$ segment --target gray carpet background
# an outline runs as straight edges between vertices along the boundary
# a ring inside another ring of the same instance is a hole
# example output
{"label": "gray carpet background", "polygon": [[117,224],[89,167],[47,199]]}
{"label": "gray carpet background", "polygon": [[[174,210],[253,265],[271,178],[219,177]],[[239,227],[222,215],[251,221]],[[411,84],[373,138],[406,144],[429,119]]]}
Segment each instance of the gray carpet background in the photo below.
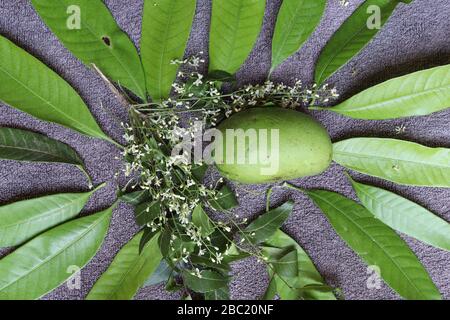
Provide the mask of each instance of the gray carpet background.
{"label": "gray carpet background", "polygon": [[[400,5],[385,27],[368,47],[330,80],[345,98],[370,86],[393,77],[430,67],[450,63],[450,2],[446,0],[416,0],[410,6]],[[122,141],[120,121],[126,121],[126,111],[115,99],[99,77],[70,54],[40,20],[28,0],[0,0],[0,33],[33,54],[65,78],[81,95],[105,132],[118,141]],[[341,288],[346,299],[396,299],[400,298],[383,282],[380,289],[368,289],[366,285],[368,277],[367,267],[338,237],[322,214],[305,196],[288,191],[276,190],[272,199],[275,204],[288,199],[296,199],[295,211],[283,228],[306,250],[329,285]],[[95,185],[107,181],[109,186],[95,194],[82,214],[88,214],[107,207],[115,200],[114,190],[117,183],[124,184],[123,178],[115,179],[113,174],[121,168],[121,161],[116,159],[119,151],[111,144],[82,136],[68,129],[39,121],[27,115],[0,104],[0,125],[29,129],[42,133],[71,145],[82,157]],[[450,109],[425,117],[373,122],[353,120],[324,112],[315,112],[314,116],[327,127],[334,141],[349,137],[364,136],[395,137],[430,145],[450,147]],[[87,191],[87,182],[82,173],[72,166],[59,164],[35,164],[0,161],[0,203],[63,191]],[[339,6],[339,0],[328,0],[326,13],[319,27],[302,49],[277,69],[273,75],[273,80],[291,83],[296,77],[307,83],[311,82],[314,64],[321,49],[337,28],[363,0],[350,0],[347,7]],[[82,286],[80,290],[69,290],[65,284],[48,295],[44,299],[83,299],[96,280],[105,271],[117,252],[137,231],[131,207],[121,203],[114,212],[112,223],[106,240],[97,255],[82,271]],[[268,0],[263,30],[253,51],[238,75],[240,84],[263,81],[270,67],[271,38],[280,0]],[[423,205],[450,222],[450,189],[405,187],[355,174],[358,180],[387,188]],[[250,258],[232,267],[235,277],[231,285],[232,297],[236,299],[254,299],[264,294],[268,279],[263,266]],[[450,252],[443,252],[405,236],[408,243],[423,263],[445,298],[450,299]],[[106,0],[107,4],[120,25],[138,45],[142,0]],[[293,181],[298,186],[323,188],[336,191],[354,198],[354,194],[345,178],[341,167],[334,165],[322,175]],[[208,49],[208,37],[210,0],[198,0],[197,13],[187,52],[191,55]],[[243,216],[254,217],[264,209],[264,192],[268,186],[234,186],[239,194],[240,206],[235,212]],[[140,290],[137,299],[176,299],[178,295],[165,292],[161,285]],[[395,129],[400,124],[406,127],[405,132],[397,135]],[[4,255],[13,249],[3,249],[0,253]]]}

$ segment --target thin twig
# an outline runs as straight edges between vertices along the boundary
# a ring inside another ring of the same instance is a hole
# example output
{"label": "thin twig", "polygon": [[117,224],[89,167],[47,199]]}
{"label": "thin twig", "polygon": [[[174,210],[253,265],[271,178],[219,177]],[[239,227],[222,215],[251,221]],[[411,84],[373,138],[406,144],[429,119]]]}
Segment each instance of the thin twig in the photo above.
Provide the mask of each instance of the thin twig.
{"label": "thin twig", "polygon": [[102,72],[95,64],[92,64],[93,69],[97,72],[102,79],[107,85],[109,88],[115,95],[123,106],[127,108],[130,106],[130,103],[124,96],[114,85]]}

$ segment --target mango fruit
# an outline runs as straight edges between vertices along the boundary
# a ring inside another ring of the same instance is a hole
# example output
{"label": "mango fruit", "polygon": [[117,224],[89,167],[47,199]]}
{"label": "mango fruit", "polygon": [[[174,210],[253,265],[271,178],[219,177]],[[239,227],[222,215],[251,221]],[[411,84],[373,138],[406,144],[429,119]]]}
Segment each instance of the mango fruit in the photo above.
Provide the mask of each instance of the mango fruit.
{"label": "mango fruit", "polygon": [[255,184],[275,182],[320,174],[328,168],[332,159],[332,143],[326,129],[309,115],[293,110],[276,107],[255,107],[235,114],[225,120],[218,126],[223,140],[221,146],[217,146],[214,158],[217,167],[223,176],[231,180],[246,184]]}

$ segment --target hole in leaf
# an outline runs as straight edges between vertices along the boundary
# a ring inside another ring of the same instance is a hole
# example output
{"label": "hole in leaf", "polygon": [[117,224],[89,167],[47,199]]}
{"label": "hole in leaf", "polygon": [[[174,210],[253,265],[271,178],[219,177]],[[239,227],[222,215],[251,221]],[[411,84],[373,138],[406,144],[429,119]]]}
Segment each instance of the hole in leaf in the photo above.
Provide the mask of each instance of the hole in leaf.
{"label": "hole in leaf", "polygon": [[102,38],[103,41],[107,46],[111,46],[111,41],[109,37],[105,36],[103,37]]}

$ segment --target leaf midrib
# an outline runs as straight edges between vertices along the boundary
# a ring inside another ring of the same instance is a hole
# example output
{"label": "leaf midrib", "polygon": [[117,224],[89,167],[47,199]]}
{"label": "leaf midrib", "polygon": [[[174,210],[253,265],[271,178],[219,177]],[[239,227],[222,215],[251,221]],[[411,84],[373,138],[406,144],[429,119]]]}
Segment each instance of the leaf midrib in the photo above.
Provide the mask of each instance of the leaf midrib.
{"label": "leaf midrib", "polygon": [[[335,112],[349,112],[347,113],[355,112],[359,112],[374,109],[380,106],[383,106],[390,103],[394,103],[401,100],[406,99],[412,99],[412,98],[424,95],[433,94],[433,93],[447,89],[450,90],[450,85],[444,85],[446,86],[420,91],[419,93],[415,93],[404,95],[399,97],[383,99],[371,104],[369,103],[364,105],[356,106],[352,108],[342,108],[336,107]],[[353,99],[349,99],[345,104],[351,104],[352,100]],[[396,78],[392,80],[397,80]],[[332,109],[329,110],[333,111]]]}
{"label": "leaf midrib", "polygon": [[[67,202],[62,206],[61,207],[57,207],[46,212],[41,215],[37,215],[30,218],[24,217],[24,219],[20,219],[19,221],[5,225],[0,225],[0,229],[5,229],[13,226],[25,224],[25,222],[31,222],[38,219],[45,218],[57,211],[64,209],[70,206],[74,203],[81,199],[81,197],[77,198],[74,198]],[[88,196],[92,193],[90,193],[86,196]]]}
{"label": "leaf midrib", "polygon": [[[93,135],[97,137],[98,137],[98,133],[97,133],[86,126],[82,123],[73,118],[69,115],[59,109],[49,101],[48,101],[42,97],[33,90],[27,86],[20,80],[14,76],[9,72],[0,64],[0,71],[1,71],[8,75],[11,79],[15,81],[25,89],[35,96],[43,102],[51,107],[57,113],[59,113],[66,117],[70,120],[77,124],[81,127],[84,128],[85,132]],[[64,81],[61,77],[60,80]],[[54,72],[51,69],[50,72]]]}
{"label": "leaf midrib", "polygon": [[[122,68],[128,75],[133,82],[136,87],[140,90],[139,95],[141,95],[144,99],[145,97],[144,92],[139,84],[133,75],[130,71],[122,62],[116,54],[113,48],[103,48],[112,55]],[[91,25],[83,20],[83,24],[86,26],[88,31],[96,38],[96,42],[99,42],[99,38],[102,36],[97,34],[91,29]],[[118,27],[117,27],[122,34],[122,35],[126,36],[129,40],[128,36]],[[110,14],[109,10],[106,8],[104,9],[108,11],[108,14]],[[103,46],[103,45],[100,40],[100,45]],[[133,46],[134,47],[134,43],[131,43]]]}
{"label": "leaf midrib", "polygon": [[0,288],[0,292],[1,291],[13,285],[18,282],[25,277],[31,274],[37,269],[46,264],[58,256],[76,243],[86,235],[91,232],[93,231],[93,229],[107,217],[109,216],[109,214],[105,214],[101,217],[95,222],[85,231],[68,244],[64,246],[53,255],[54,256],[49,257],[38,264],[26,273],[17,278],[12,282],[8,283],[4,286]]}
{"label": "leaf midrib", "polygon": [[[0,148],[7,149],[28,151],[34,153],[46,155],[51,156],[56,159],[57,159],[61,162],[65,162],[68,160],[74,160],[72,159],[67,159],[55,154],[49,153],[51,152],[46,152],[41,150],[24,147],[20,147],[3,144],[0,144]],[[81,164],[80,162],[76,162],[76,164]],[[47,162],[45,161],[37,161],[40,162]],[[34,160],[29,160],[32,161]]]}
{"label": "leaf midrib", "polygon": [[327,199],[322,197],[319,195],[315,194],[315,196],[319,198],[323,201],[324,201],[341,213],[347,220],[355,226],[374,243],[395,266],[405,277],[414,288],[419,296],[422,296],[420,290],[410,278],[397,263],[384,249],[377,241],[361,227],[346,214],[345,211],[340,210],[340,208],[336,207],[333,203],[328,201]]}
{"label": "leaf midrib", "polygon": [[399,161],[420,165],[429,166],[441,169],[450,169],[450,166],[448,166],[437,164],[418,161],[410,160],[406,160],[401,158],[397,159],[393,158],[389,158],[384,156],[375,155],[357,154],[345,151],[334,151],[334,154],[353,157],[365,159],[372,159],[374,158],[386,161]]}

